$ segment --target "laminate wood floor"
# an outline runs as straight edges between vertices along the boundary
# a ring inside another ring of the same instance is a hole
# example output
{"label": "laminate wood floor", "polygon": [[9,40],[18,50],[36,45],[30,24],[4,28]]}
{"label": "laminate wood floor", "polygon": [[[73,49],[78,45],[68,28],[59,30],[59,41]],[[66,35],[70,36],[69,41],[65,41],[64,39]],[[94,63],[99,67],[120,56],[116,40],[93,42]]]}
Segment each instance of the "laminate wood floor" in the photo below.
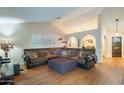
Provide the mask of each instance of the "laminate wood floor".
{"label": "laminate wood floor", "polygon": [[20,85],[119,85],[124,84],[124,59],[122,58],[104,58],[103,63],[101,64],[96,64],[95,67],[89,70],[86,70],[78,67],[75,69],[62,75],[57,73],[51,69],[49,68],[48,68],[47,64],[36,67],[32,69],[26,69],[25,66],[20,67],[24,69],[24,71],[22,71],[20,75],[16,76],[15,77],[15,84]]}

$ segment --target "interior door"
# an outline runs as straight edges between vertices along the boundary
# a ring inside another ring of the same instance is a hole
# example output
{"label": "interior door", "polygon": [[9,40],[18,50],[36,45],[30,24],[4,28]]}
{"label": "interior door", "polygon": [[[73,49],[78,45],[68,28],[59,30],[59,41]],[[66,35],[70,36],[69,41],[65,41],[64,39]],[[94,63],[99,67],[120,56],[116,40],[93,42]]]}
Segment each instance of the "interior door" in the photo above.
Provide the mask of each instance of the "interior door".
{"label": "interior door", "polygon": [[112,37],[112,57],[122,57],[122,37]]}

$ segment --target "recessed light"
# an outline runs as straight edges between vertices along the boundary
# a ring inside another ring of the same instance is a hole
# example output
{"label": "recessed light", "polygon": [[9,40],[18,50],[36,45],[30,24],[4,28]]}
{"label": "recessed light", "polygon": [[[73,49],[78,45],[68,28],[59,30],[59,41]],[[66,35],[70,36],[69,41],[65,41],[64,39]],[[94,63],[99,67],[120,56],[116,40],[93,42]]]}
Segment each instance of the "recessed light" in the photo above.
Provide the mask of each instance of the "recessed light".
{"label": "recessed light", "polygon": [[7,24],[11,23],[12,25],[12,23],[16,24],[20,23],[24,23],[24,20],[16,18],[10,17],[0,17],[0,24]]}

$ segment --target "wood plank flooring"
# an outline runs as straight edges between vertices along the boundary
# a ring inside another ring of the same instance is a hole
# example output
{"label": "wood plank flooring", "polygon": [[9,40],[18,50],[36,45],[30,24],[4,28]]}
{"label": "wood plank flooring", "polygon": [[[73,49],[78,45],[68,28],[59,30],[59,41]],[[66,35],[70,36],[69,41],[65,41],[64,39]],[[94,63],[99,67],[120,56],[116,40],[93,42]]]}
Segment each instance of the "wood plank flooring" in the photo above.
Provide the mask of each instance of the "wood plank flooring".
{"label": "wood plank flooring", "polygon": [[22,71],[20,75],[16,76],[15,77],[15,84],[20,85],[119,85],[124,84],[124,59],[122,58],[104,58],[103,63],[101,64],[95,64],[97,65],[93,68],[89,70],[86,70],[78,67],[75,69],[62,75],[57,73],[51,69],[49,68],[48,68],[47,64],[36,67],[32,69],[26,69],[25,66],[20,67],[24,69],[24,71]]}

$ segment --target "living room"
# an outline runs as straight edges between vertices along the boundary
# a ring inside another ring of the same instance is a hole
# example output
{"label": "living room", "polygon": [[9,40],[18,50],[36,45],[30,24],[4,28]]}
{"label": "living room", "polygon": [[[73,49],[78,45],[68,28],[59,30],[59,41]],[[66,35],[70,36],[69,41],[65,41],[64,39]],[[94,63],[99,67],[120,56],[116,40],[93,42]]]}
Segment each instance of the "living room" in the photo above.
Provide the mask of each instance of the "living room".
{"label": "living room", "polygon": [[[123,32],[124,8],[120,8],[114,7],[110,8],[98,7],[1,7],[0,10],[0,52],[1,60],[0,69],[2,80],[1,78],[2,84],[32,85],[55,85],[78,85],[103,84],[101,85],[108,84],[120,84],[118,85],[124,84],[123,67],[124,67],[123,60],[124,53],[123,46]],[[116,42],[111,43],[112,39],[115,40],[111,37],[115,37],[117,42],[120,35],[122,42],[120,46],[115,46]],[[111,72],[106,72],[106,69],[110,71]],[[119,36],[114,36],[119,33]],[[106,76],[110,74],[109,78]],[[76,78],[79,74],[81,75]],[[114,51],[114,47],[115,47],[115,53]],[[118,63],[113,61],[118,61]],[[117,76],[113,78],[113,76]],[[119,58],[112,58],[117,57]]]}

